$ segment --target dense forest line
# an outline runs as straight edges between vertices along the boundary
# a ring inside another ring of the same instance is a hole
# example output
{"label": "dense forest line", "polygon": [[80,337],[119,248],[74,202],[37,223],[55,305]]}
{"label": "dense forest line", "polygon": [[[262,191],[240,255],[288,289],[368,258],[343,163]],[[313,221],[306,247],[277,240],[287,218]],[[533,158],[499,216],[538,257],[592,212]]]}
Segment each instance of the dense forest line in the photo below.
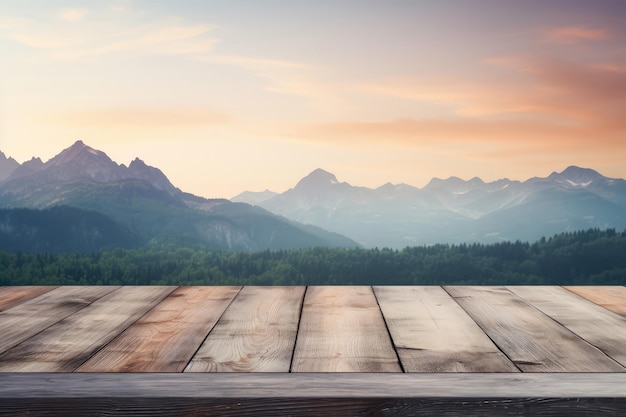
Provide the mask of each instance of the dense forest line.
{"label": "dense forest line", "polygon": [[0,285],[70,285],[74,284],[107,285],[436,285],[441,284],[508,285],[538,284],[555,285],[571,284],[588,285],[626,285],[626,231],[590,229],[585,231],[563,233],[531,243],[517,241],[485,245],[481,244],[439,245],[406,248],[402,250],[378,249],[310,248],[306,249],[250,252],[216,251],[201,247],[181,247],[179,242],[158,241],[140,249],[118,249],[88,254],[60,254],[0,253]]}

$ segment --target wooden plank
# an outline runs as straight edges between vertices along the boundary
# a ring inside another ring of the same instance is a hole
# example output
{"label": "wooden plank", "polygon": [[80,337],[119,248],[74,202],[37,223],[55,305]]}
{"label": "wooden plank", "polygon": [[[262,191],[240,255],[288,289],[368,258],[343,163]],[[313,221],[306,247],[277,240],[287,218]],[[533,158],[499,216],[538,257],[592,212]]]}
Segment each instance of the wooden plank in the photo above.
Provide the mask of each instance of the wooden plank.
{"label": "wooden plank", "polygon": [[244,287],[211,332],[185,370],[187,372],[288,372],[293,352],[305,287]]}
{"label": "wooden plank", "polygon": [[408,287],[392,286],[376,287],[374,291],[405,372],[519,372],[518,368],[505,356],[457,303],[439,286],[412,286]]}
{"label": "wooden plank", "polygon": [[296,372],[401,372],[401,367],[371,287],[347,286],[338,287],[321,286],[308,288],[305,297],[291,371]]}
{"label": "wooden plank", "polygon": [[0,373],[0,400],[17,397],[28,398],[94,398],[103,397],[118,398],[122,397],[137,398],[157,397],[170,398],[261,398],[266,397],[289,398],[330,398],[353,397],[405,398],[450,397],[464,398],[479,397],[501,398],[532,397],[556,398],[560,397],[591,398],[595,397],[626,398],[626,373],[389,373],[382,375],[378,373],[213,373],[209,375],[199,373]]}
{"label": "wooden plank", "polygon": [[0,312],[7,310],[23,302],[27,301],[52,290],[57,287],[51,286],[8,286],[6,287],[0,287]]}
{"label": "wooden plank", "polygon": [[625,317],[626,315],[626,287],[622,286],[565,286],[566,289],[592,301],[597,304]]}
{"label": "wooden plank", "polygon": [[84,308],[95,301],[113,291],[119,287],[111,287],[95,286],[91,287],[71,286],[57,288],[0,313],[0,353],[4,352],[45,329]]}
{"label": "wooden plank", "polygon": [[128,328],[98,353],[77,369],[78,372],[181,372],[189,361],[241,287],[196,287],[179,287],[148,313]]}
{"label": "wooden plank", "polygon": [[55,324],[0,355],[0,372],[18,371],[23,372],[69,372],[74,370],[101,348],[174,290],[175,287],[131,286],[116,289],[83,309]]}
{"label": "wooden plank", "polygon": [[507,288],[538,309],[551,317],[559,323],[602,351],[619,363],[626,366],[626,318],[604,308],[561,287],[547,286],[519,286]]}
{"label": "wooden plank", "polygon": [[616,416],[626,414],[626,374],[449,374],[414,373],[410,374],[387,374],[381,382],[381,374],[361,374],[217,373],[208,378],[202,374],[149,374],[143,373],[97,374],[0,374],[0,415],[52,416],[61,415],[183,415],[194,416],[209,415],[232,416],[348,416],[365,415],[396,416],[465,416],[469,415],[492,416],[536,415],[541,416]]}
{"label": "wooden plank", "polygon": [[519,297],[503,287],[446,286],[446,290],[476,322],[496,344],[522,371],[535,372],[615,372],[624,371],[624,368],[599,350],[560,325],[544,314],[528,304]]}
{"label": "wooden plank", "polygon": [[84,398],[62,399],[10,399],[0,405],[0,414],[10,416],[25,416],[56,417],[60,415],[99,416],[169,416],[274,417],[391,416],[398,417],[465,417],[470,416],[493,417],[513,417],[524,416],[553,417],[557,416],[582,417],[622,416],[626,414],[626,398],[547,398],[543,397],[507,398],[442,398],[438,397],[424,398],[400,398],[382,399],[374,396],[369,398],[282,398],[272,397],[251,399],[247,397],[227,399],[183,398],[102,398],[88,399]]}

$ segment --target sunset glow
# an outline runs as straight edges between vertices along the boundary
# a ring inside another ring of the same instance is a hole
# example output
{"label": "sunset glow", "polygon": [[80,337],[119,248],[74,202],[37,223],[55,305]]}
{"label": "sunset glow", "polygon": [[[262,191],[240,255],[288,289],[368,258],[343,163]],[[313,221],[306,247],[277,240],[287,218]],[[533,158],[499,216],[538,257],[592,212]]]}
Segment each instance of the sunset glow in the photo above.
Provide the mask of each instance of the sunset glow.
{"label": "sunset glow", "polygon": [[519,180],[546,175],[572,165],[592,168],[609,177],[626,177],[626,2],[619,0],[529,2],[496,0],[260,2],[207,1],[94,1],[81,3],[27,0],[0,4],[0,151],[22,162],[36,155],[46,160],[79,139],[126,165],[137,156],[162,170],[178,188],[206,197],[231,197],[245,190],[282,192],[318,166],[354,185],[376,187],[390,181],[422,187],[433,177],[480,177],[487,181],[506,177]]}

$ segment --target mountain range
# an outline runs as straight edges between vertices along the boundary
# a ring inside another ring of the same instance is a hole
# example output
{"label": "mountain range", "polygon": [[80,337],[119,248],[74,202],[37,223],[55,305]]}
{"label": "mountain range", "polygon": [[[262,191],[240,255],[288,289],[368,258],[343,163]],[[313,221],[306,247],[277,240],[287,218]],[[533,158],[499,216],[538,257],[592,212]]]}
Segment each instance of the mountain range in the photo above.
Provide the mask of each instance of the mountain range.
{"label": "mountain range", "polygon": [[508,240],[532,241],[558,233],[591,228],[626,229],[626,183],[624,179],[608,178],[591,169],[570,166],[545,178],[534,177],[523,182],[503,179],[488,183],[476,177],[469,180],[452,177],[445,179],[434,178],[422,189],[405,184],[385,184],[377,188],[358,187],[338,180],[334,174],[318,168],[302,179],[292,188],[280,194],[268,190],[258,193],[248,191],[233,197],[232,201],[254,204],[295,221],[314,225],[346,236],[366,247],[383,247],[400,248],[411,245],[428,245],[440,243],[491,243]]}
{"label": "mountain range", "polygon": [[355,186],[338,180],[335,175],[322,169],[316,169],[283,194],[270,191],[242,193],[231,199],[208,199],[184,192],[172,184],[162,171],[136,158],[127,166],[114,162],[103,152],[78,141],[46,162],[35,157],[21,164],[0,152],[0,250],[45,251],[92,251],[120,246],[136,247],[157,239],[174,239],[181,242],[195,242],[222,249],[249,250],[284,249],[317,246],[348,247],[360,246],[400,248],[411,245],[427,245],[441,243],[490,243],[507,240],[531,241],[558,233],[591,228],[626,228],[626,180],[617,178],[608,178],[591,169],[572,166],[543,178],[535,177],[522,182],[505,178],[488,183],[476,177],[469,180],[452,177],[445,179],[434,178],[422,189],[405,184],[385,184],[377,188]]}
{"label": "mountain range", "polygon": [[[91,251],[113,247],[136,247],[155,239],[175,239],[179,241],[203,243],[215,248],[242,250],[280,249],[319,246],[355,247],[357,243],[339,234],[328,232],[312,225],[305,225],[271,213],[260,207],[230,201],[226,199],[208,199],[184,192],[173,185],[159,169],[148,165],[138,158],[127,166],[114,162],[104,152],[91,148],[82,141],[78,141],[46,162],[36,157],[21,164],[0,152],[0,224],[0,248],[39,251]],[[67,208],[59,211],[58,206]]]}

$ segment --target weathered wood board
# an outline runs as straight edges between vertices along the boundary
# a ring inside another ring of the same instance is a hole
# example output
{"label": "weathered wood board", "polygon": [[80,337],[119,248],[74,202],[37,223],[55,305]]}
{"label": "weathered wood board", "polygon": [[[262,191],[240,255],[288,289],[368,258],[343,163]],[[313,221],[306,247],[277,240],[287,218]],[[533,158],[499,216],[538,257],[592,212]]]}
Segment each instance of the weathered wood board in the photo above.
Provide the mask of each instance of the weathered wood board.
{"label": "weathered wood board", "polygon": [[[107,343],[173,291],[175,287],[120,287],[84,308],[29,338],[0,355],[0,372],[18,371],[31,372],[70,372],[74,370]],[[82,287],[88,289],[92,287]]]}
{"label": "weathered wood board", "polygon": [[57,288],[0,313],[0,353],[4,352],[38,333],[88,306],[95,301],[117,289],[119,287],[110,287],[96,286],[92,287],[70,286]]}
{"label": "weathered wood board", "polygon": [[210,415],[231,416],[413,416],[485,416],[494,417],[527,415],[538,416],[618,416],[626,414],[626,374],[542,374],[428,373],[394,374],[299,373],[219,373],[210,375],[173,373],[165,374],[126,373],[118,374],[42,374],[10,373],[0,375],[0,415],[52,416],[73,414],[88,415],[175,415],[198,416]]}
{"label": "weathered wood board", "polygon": [[407,287],[385,286],[376,286],[374,291],[405,371],[410,372],[519,372],[518,368],[505,356],[457,303],[440,286],[411,286]]}
{"label": "weathered wood board", "polygon": [[621,287],[559,287],[326,287],[0,287],[0,302],[10,307],[0,313],[0,371],[167,372],[421,372],[626,372],[626,353],[625,316],[613,312],[621,307]]}
{"label": "weathered wood board", "polygon": [[624,366],[626,366],[626,318],[604,308],[590,301],[583,299],[564,288],[551,286],[521,286],[517,287],[506,287],[511,291],[521,297],[527,302],[550,317]]}
{"label": "weathered wood board", "polygon": [[0,312],[7,310],[21,303],[29,300],[57,288],[53,286],[9,286],[7,287],[0,287]]}
{"label": "weathered wood board", "polygon": [[128,328],[110,343],[76,370],[80,372],[181,372],[187,364],[209,332],[240,289],[240,287],[208,287],[179,287],[153,309]]}
{"label": "weathered wood board", "polygon": [[476,322],[503,352],[524,372],[622,372],[626,369],[598,349],[582,339],[547,316],[504,287],[475,287],[447,286],[446,290]]}
{"label": "weathered wood board", "polygon": [[187,372],[288,372],[293,352],[305,287],[245,287],[237,296],[208,336],[185,370]]}
{"label": "weathered wood board", "polygon": [[586,298],[601,306],[606,308],[616,313],[626,317],[626,287],[622,286],[565,286],[566,289],[575,293],[582,297]]}
{"label": "weathered wood board", "polygon": [[319,286],[317,287],[308,287],[305,297],[291,371],[296,372],[401,372],[401,367],[371,287],[347,286],[337,287]]}

